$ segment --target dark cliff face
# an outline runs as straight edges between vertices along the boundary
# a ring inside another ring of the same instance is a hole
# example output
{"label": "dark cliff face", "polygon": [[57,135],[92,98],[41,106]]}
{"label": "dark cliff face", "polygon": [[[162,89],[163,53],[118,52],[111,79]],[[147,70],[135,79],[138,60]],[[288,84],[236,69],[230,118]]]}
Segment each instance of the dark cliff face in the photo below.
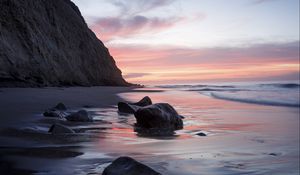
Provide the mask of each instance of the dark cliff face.
{"label": "dark cliff face", "polygon": [[129,84],[121,77],[121,72],[117,67],[113,58],[109,53],[108,49],[103,44],[88,27],[80,13],[79,9],[69,0],[0,0],[0,86],[22,86],[26,87],[37,86],[77,86],[112,85],[122,86]]}

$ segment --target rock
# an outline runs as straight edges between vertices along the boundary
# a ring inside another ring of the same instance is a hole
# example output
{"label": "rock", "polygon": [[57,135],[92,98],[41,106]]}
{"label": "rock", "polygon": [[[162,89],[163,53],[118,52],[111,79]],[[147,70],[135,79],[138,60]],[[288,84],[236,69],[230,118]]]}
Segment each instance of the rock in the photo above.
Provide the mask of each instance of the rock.
{"label": "rock", "polygon": [[58,103],[54,108],[55,109],[63,111],[67,110],[66,106],[62,103]]}
{"label": "rock", "polygon": [[1,0],[0,3],[0,66],[0,87],[33,87],[56,86],[84,86],[105,85],[126,86],[131,85],[123,79],[122,75],[109,51],[93,32],[88,27],[77,6],[69,0]]}
{"label": "rock", "polygon": [[195,135],[202,136],[207,136],[205,133],[201,132],[199,133],[198,133]]}
{"label": "rock", "polygon": [[69,128],[68,127],[57,123],[58,124],[53,124],[50,128],[48,132],[52,133],[53,134],[70,134],[75,133],[73,129]]}
{"label": "rock", "polygon": [[59,103],[54,107],[46,110],[43,114],[45,117],[50,117],[63,118],[67,115],[65,114],[67,113],[61,112],[67,110],[66,106],[62,103]]}
{"label": "rock", "polygon": [[66,118],[68,121],[83,122],[92,122],[93,120],[93,119],[86,110],[80,110],[80,111],[73,113],[67,116]]}
{"label": "rock", "polygon": [[149,96],[146,96],[139,101],[135,103],[131,103],[134,105],[141,106],[147,106],[152,104],[152,101]]}
{"label": "rock", "polygon": [[102,174],[103,175],[162,175],[151,168],[145,165],[140,163],[133,159],[129,157],[120,157],[115,160],[107,167],[104,170]]}
{"label": "rock", "polygon": [[183,122],[181,118],[176,111],[172,106],[166,103],[159,103],[155,104],[139,108],[134,114],[135,117],[137,121],[136,125],[139,127],[146,128],[157,128],[175,130],[182,129],[183,127]]}
{"label": "rock", "polygon": [[61,111],[50,109],[46,110],[43,114],[45,117],[49,117],[60,118],[64,118],[66,115],[67,114]]}
{"label": "rock", "polygon": [[120,112],[133,114],[134,113],[141,107],[139,106],[134,105],[124,102],[119,102],[118,105],[118,111]]}
{"label": "rock", "polygon": [[150,97],[146,96],[138,102],[134,103],[120,102],[118,104],[118,108],[119,112],[130,113],[134,113],[141,107],[147,106],[152,104],[152,99],[151,101]]}

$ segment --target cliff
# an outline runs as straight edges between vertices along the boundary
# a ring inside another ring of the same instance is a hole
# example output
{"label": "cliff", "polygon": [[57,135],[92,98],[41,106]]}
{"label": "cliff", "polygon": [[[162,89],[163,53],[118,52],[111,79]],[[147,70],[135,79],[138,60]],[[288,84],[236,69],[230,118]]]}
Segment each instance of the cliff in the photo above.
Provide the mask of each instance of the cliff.
{"label": "cliff", "polygon": [[78,8],[69,0],[0,0],[0,87],[31,87],[54,86],[84,86],[109,85],[122,86],[129,85],[122,77],[121,72],[117,67],[113,58],[110,54],[108,50],[104,45],[87,26]]}

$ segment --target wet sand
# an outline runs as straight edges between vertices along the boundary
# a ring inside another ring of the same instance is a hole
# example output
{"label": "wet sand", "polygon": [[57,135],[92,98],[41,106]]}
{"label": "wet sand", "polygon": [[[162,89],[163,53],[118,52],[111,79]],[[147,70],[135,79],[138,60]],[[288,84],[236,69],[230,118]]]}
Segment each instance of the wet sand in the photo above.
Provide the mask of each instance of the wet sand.
{"label": "wet sand", "polygon": [[[145,89],[130,91],[120,89],[114,92],[120,94],[109,99],[112,105],[97,102],[91,92],[91,97],[79,102],[76,97],[67,102],[54,98],[52,103],[44,104],[43,109],[50,107],[58,102],[62,101],[73,110],[81,109],[83,105],[89,105],[93,107],[86,108],[94,117],[96,121],[90,124],[82,123],[72,123],[64,121],[60,122],[73,128],[77,133],[65,137],[48,134],[47,130],[51,123],[58,122],[52,119],[47,119],[41,116],[42,109],[36,109],[31,115],[34,119],[16,128],[2,129],[0,156],[9,163],[13,170],[29,173],[39,172],[41,174],[100,174],[111,161],[120,156],[130,156],[163,174],[179,175],[220,174],[299,174],[299,108],[266,106],[233,102],[215,99],[204,96],[196,92],[181,91],[168,89]],[[137,101],[146,95],[150,96],[154,102],[167,102],[174,106],[177,111],[185,117],[183,130],[176,131],[176,135],[165,137],[152,137],[141,135],[133,130],[135,120],[134,116],[117,113],[116,103],[121,99],[132,101]],[[198,136],[199,131],[208,135],[206,136]],[[109,92],[99,90],[98,93],[105,94]]]}

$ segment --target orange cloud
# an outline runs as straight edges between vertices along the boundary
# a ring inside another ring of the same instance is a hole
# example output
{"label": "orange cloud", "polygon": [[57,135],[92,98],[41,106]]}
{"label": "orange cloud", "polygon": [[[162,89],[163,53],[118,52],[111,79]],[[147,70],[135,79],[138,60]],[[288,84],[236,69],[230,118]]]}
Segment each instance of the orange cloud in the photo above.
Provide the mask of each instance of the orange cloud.
{"label": "orange cloud", "polygon": [[214,80],[252,79],[281,77],[286,74],[285,78],[295,78],[295,75],[299,73],[299,42],[294,43],[257,45],[245,48],[201,48],[197,49],[187,48],[161,47],[138,46],[120,47],[112,47],[110,50],[114,56],[128,81],[136,83],[158,83],[181,82],[186,82]]}

